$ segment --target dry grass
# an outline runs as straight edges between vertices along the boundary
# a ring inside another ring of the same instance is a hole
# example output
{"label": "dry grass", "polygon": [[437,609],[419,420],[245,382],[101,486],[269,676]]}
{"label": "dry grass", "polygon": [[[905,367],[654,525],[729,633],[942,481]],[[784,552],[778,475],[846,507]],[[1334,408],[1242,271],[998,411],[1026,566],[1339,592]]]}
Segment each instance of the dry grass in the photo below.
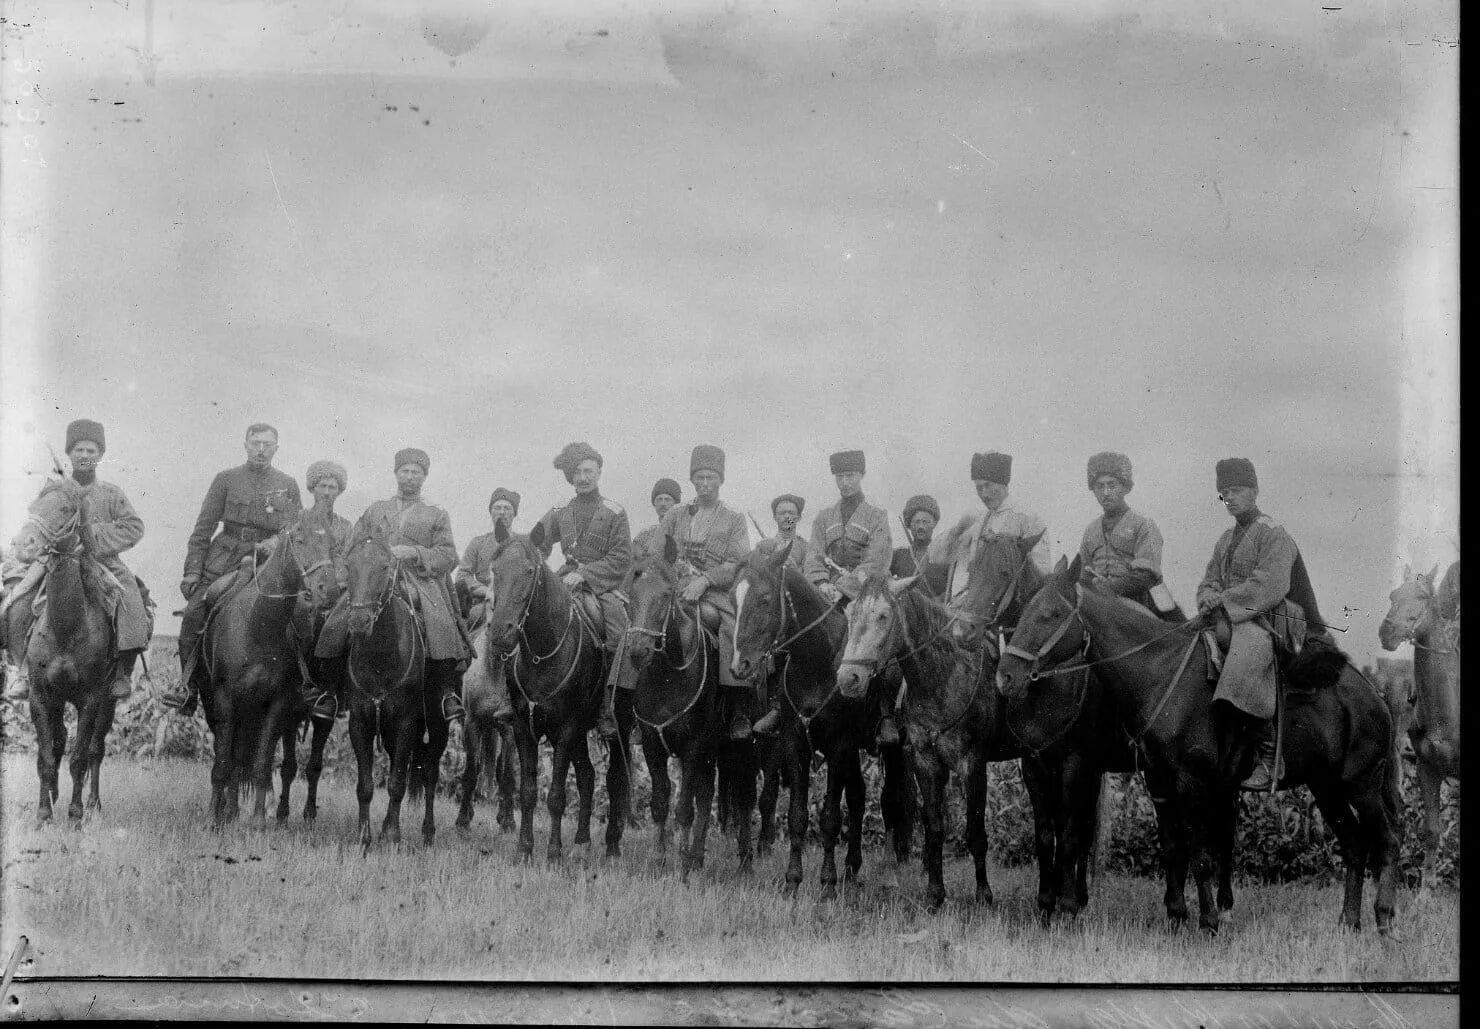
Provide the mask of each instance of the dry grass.
{"label": "dry grass", "polygon": [[[308,827],[298,816],[261,834],[236,824],[218,835],[207,827],[208,765],[199,762],[108,760],[103,775],[104,810],[75,831],[64,824],[35,828],[35,764],[29,755],[8,754],[3,763],[3,883],[0,887],[0,943],[7,951],[21,932],[33,941],[32,974],[607,980],[862,980],[1067,981],[1128,983],[1452,980],[1458,977],[1459,892],[1400,893],[1396,940],[1337,930],[1340,885],[1239,885],[1234,922],[1215,940],[1164,925],[1156,880],[1109,875],[1097,883],[1089,910],[1074,924],[1040,929],[1034,909],[1035,879],[1028,868],[992,869],[998,904],[990,910],[955,901],[937,916],[922,911],[923,882],[915,862],[898,869],[883,849],[866,849],[863,886],[846,888],[836,904],[815,904],[818,851],[807,852],[807,881],[796,901],[780,896],[783,854],[760,859],[750,877],[737,875],[731,839],[711,837],[709,866],[686,887],[654,858],[650,829],[629,831],[624,857],[610,864],[572,854],[559,866],[515,864],[512,837],[498,833],[484,807],[466,838],[452,830],[453,804],[439,799],[436,845],[362,850],[353,842],[354,802],[350,779],[325,777],[319,823]],[[970,862],[954,861],[946,871],[952,897],[970,897]],[[540,808],[536,854],[543,854],[545,817]],[[402,821],[417,841],[415,817]]]}

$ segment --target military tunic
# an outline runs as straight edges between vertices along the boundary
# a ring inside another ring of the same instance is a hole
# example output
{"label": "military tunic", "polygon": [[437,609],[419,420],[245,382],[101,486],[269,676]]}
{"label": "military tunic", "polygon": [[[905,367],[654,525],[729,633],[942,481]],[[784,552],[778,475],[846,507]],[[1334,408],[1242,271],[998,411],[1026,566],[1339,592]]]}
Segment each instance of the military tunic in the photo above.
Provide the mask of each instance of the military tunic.
{"label": "military tunic", "polygon": [[1261,513],[1246,526],[1234,525],[1220,537],[1197,593],[1199,606],[1215,591],[1221,594],[1221,608],[1231,624],[1230,643],[1214,699],[1226,700],[1256,718],[1271,718],[1275,711],[1275,660],[1270,625],[1262,616],[1280,607],[1290,592],[1292,570],[1299,551],[1290,535],[1269,516]]}
{"label": "military tunic", "polygon": [[454,581],[472,580],[486,587],[491,580],[491,562],[494,554],[500,545],[493,531],[474,537],[465,549],[464,553],[454,572]]}
{"label": "military tunic", "polygon": [[702,603],[712,606],[719,615],[720,682],[729,686],[741,685],[732,672],[736,611],[728,591],[737,577],[740,565],[750,553],[748,529],[744,516],[719,502],[709,511],[695,504],[677,506],[669,511],[662,524],[663,534],[672,536],[678,545],[682,585],[686,585],[701,574],[711,583],[702,598]]}
{"label": "military tunic", "polygon": [[1144,515],[1128,508],[1115,518],[1099,517],[1088,524],[1083,535],[1079,554],[1086,579],[1105,582],[1115,594],[1128,597],[1154,611],[1147,590],[1162,581],[1161,565],[1163,538],[1156,524]]}
{"label": "military tunic", "polygon": [[[867,578],[887,572],[892,556],[892,543],[887,512],[862,499],[845,521],[842,513],[843,501],[824,508],[814,519],[811,538],[803,567],[804,573],[813,584],[831,582],[846,594],[852,596]],[[840,574],[827,564],[829,559],[843,569],[846,574]]]}
{"label": "military tunic", "polygon": [[270,467],[257,471],[244,464],[217,474],[211,484],[188,542],[183,576],[198,576],[204,586],[237,567],[242,558],[250,554],[258,543],[275,535],[296,518],[302,507],[298,483],[283,472]]}
{"label": "military tunic", "polygon": [[632,546],[632,562],[634,566],[640,561],[660,555],[663,549],[663,530],[661,524],[655,524],[640,531],[633,537]]}
{"label": "military tunic", "polygon": [[[355,524],[351,537],[351,548],[378,528],[386,531],[385,540],[388,546],[407,545],[416,548],[416,556],[400,564],[414,590],[425,629],[428,660],[463,660],[473,655],[451,594],[450,575],[458,560],[448,514],[442,507],[419,499],[409,502],[394,497],[372,503]],[[350,596],[344,595],[331,613],[320,636],[315,653],[320,658],[338,656],[346,650]]]}
{"label": "military tunic", "polygon": [[548,554],[558,539],[565,562],[562,573],[575,570],[600,603],[606,647],[614,651],[628,628],[626,599],[621,590],[627,579],[632,561],[632,542],[627,514],[621,505],[597,493],[589,498],[578,495],[566,504],[552,509],[541,518],[545,534],[544,552]]}

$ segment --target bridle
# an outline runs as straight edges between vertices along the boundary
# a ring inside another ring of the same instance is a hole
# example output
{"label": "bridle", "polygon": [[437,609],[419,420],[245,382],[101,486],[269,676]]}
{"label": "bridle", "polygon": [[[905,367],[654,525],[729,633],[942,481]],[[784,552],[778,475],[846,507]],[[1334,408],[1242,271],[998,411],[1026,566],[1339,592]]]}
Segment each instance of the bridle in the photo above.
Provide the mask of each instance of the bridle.
{"label": "bridle", "polygon": [[[409,603],[396,590],[402,574],[402,562],[383,544],[390,558],[390,568],[384,587],[373,600],[359,602],[351,601],[348,606],[351,612],[372,610],[369,624],[373,628],[393,599],[403,605],[416,634],[416,644],[407,660],[407,664],[395,677],[390,688],[378,695],[364,688],[358,679],[352,654],[345,661],[348,681],[353,688],[372,702],[375,712],[375,727],[372,739],[380,739],[381,707],[388,697],[410,681],[410,674],[418,658],[425,664],[427,649],[424,626]],[[423,721],[429,723],[424,688],[422,693]]]}
{"label": "bridle", "polygon": [[[296,541],[292,534],[295,528],[281,530],[285,539],[288,554],[299,570],[299,576],[303,584],[296,592],[286,593],[273,593],[266,590],[260,582],[261,569],[267,562],[253,565],[253,583],[262,597],[270,599],[283,599],[296,598],[312,603],[313,598],[308,586],[308,578],[316,571],[333,565],[332,556],[317,561],[305,568],[303,562],[298,553]],[[396,564],[392,578],[399,572],[399,563]]]}
{"label": "bridle", "polygon": [[[646,636],[654,641],[654,650],[668,662],[672,671],[682,672],[692,667],[695,661],[702,659],[701,674],[693,694],[680,710],[660,722],[654,722],[642,716],[634,704],[633,712],[638,721],[656,731],[669,757],[673,752],[666,739],[665,730],[690,713],[706,692],[709,674],[710,633],[704,626],[696,605],[693,619],[697,638],[695,653],[690,654],[679,663],[675,663],[668,655],[667,642],[669,629],[677,609],[681,620],[683,614],[679,608],[679,590],[674,586],[665,610],[661,629],[656,631],[643,626],[630,626],[627,630],[628,635]],[[682,653],[681,633],[678,644]]]}
{"label": "bridle", "polygon": [[558,655],[563,647],[576,620],[578,600],[573,595],[568,598],[568,617],[560,637],[550,651],[542,655],[536,654],[528,638],[525,627],[535,596],[544,586],[544,577],[550,573],[542,560],[532,560],[532,583],[513,629],[515,640],[512,645],[502,644],[492,639],[492,619],[490,610],[487,631],[490,635],[487,652],[489,661],[498,660],[505,662],[515,685],[527,706],[532,730],[536,709],[542,705],[546,706],[573,680],[576,669],[580,666],[585,639],[584,621],[578,630],[577,648],[564,675],[543,700],[536,700],[529,695],[518,675],[518,655],[522,650],[535,668]]}
{"label": "bridle", "polygon": [[[1460,655],[1459,633],[1455,630],[1459,623],[1459,608],[1457,604],[1453,617],[1446,618],[1441,614],[1438,595],[1431,582],[1424,578],[1424,589],[1421,599],[1424,605],[1424,612],[1404,634],[1398,638],[1397,643],[1409,642],[1416,649],[1442,655]],[[1427,634],[1431,639],[1435,633],[1440,634],[1450,646],[1433,646],[1418,639],[1426,621],[1430,624]]]}
{"label": "bridle", "polygon": [[[1004,628],[999,624],[1002,616],[1010,607],[1015,599],[1023,575],[1031,559],[1032,554],[1031,550],[1022,556],[1016,569],[1001,593],[993,603],[991,617],[982,628],[988,633],[984,638],[989,648],[999,647],[998,643],[993,642],[990,630],[996,629],[1000,637]],[[979,620],[976,616],[952,606],[953,617],[973,626]]]}
{"label": "bridle", "polygon": [[[654,651],[666,655],[669,627],[673,623],[675,611],[679,609],[679,590],[675,587],[665,608],[664,617],[659,630],[652,630],[644,626],[632,625],[625,630],[628,636],[644,636],[652,640]],[[689,655],[680,663],[670,663],[673,671],[686,671],[700,656],[700,652],[706,650],[705,636],[708,632],[703,626],[696,607],[695,622],[700,631],[696,652]],[[707,652],[703,658],[707,664]]]}
{"label": "bridle", "polygon": [[796,622],[800,620],[786,584],[784,567],[778,570],[776,589],[781,598],[777,608],[777,618],[772,642],[760,655],[762,667],[778,655],[784,658],[780,673],[780,691],[801,725],[809,748],[813,750],[809,726],[841,690],[835,674],[830,690],[810,716],[804,716],[791,695],[789,688],[790,645],[820,626],[835,609],[835,604],[826,604],[821,614],[808,624],[782,639],[789,621]]}

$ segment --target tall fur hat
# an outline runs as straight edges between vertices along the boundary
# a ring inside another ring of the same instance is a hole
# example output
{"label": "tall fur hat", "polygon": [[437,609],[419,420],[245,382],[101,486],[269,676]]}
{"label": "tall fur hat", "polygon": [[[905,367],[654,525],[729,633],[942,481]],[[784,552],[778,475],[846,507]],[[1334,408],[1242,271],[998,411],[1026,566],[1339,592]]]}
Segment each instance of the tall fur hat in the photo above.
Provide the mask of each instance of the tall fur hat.
{"label": "tall fur hat", "polygon": [[805,505],[805,501],[802,497],[789,493],[785,493],[775,497],[771,503],[771,509],[774,516],[779,505],[783,502],[790,502],[794,504],[797,510],[798,517],[800,517]]}
{"label": "tall fur hat", "polygon": [[404,448],[396,452],[394,460],[394,470],[398,470],[405,465],[411,463],[419,464],[425,473],[429,473],[430,461],[425,451],[418,448]]}
{"label": "tall fur hat", "polygon": [[931,496],[922,494],[910,498],[905,505],[903,511],[903,518],[906,526],[908,526],[915,513],[922,511],[929,513],[938,524],[940,517],[940,509],[935,499]]}
{"label": "tall fur hat", "polygon": [[1216,464],[1216,488],[1220,491],[1228,487],[1244,486],[1257,489],[1258,485],[1256,472],[1252,462],[1245,458],[1235,457],[1219,460]]}
{"label": "tall fur hat", "polygon": [[667,495],[673,498],[675,503],[679,502],[682,497],[681,488],[676,480],[665,477],[657,480],[653,486],[650,496],[650,500],[655,502],[658,495]]}
{"label": "tall fur hat", "polygon": [[337,483],[342,494],[347,488],[347,471],[343,465],[329,460],[317,460],[310,464],[305,475],[305,480],[307,488],[312,491],[318,482],[326,478],[334,479]]}
{"label": "tall fur hat", "polygon": [[1087,466],[1088,487],[1092,490],[1097,480],[1102,476],[1108,475],[1118,479],[1123,484],[1126,494],[1133,490],[1132,467],[1130,459],[1122,453],[1105,451],[1096,454],[1089,458]]}
{"label": "tall fur hat", "polygon": [[993,451],[985,453],[973,453],[971,460],[970,477],[974,480],[985,480],[1005,486],[1010,484],[1012,460],[1011,455]]}
{"label": "tall fur hat", "polygon": [[690,471],[690,477],[699,470],[704,469],[716,472],[723,482],[725,474],[725,452],[717,446],[701,444],[694,447],[691,454]]}
{"label": "tall fur hat", "polygon": [[495,502],[502,500],[509,502],[517,515],[521,498],[519,493],[504,487],[496,487],[490,497],[488,505],[490,510]]}
{"label": "tall fur hat", "polygon": [[553,466],[564,474],[568,482],[573,482],[575,471],[578,465],[584,460],[594,460],[599,467],[603,466],[602,456],[592,447],[587,443],[582,441],[567,444],[553,462]]}
{"label": "tall fur hat", "polygon": [[865,454],[860,450],[839,451],[830,455],[829,464],[831,473],[835,475],[847,472],[856,472],[863,475],[866,470]]}
{"label": "tall fur hat", "polygon": [[79,441],[89,441],[95,443],[101,452],[106,452],[105,434],[103,425],[99,422],[87,419],[76,419],[68,425],[66,432],[65,452],[69,452]]}

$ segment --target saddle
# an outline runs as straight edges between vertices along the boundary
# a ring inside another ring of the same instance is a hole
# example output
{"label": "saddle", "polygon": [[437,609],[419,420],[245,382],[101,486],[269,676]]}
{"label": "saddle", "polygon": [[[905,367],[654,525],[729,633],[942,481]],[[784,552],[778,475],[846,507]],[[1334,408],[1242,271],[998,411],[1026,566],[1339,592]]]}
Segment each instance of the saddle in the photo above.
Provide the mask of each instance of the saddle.
{"label": "saddle", "polygon": [[704,628],[715,633],[719,631],[721,620],[720,611],[706,599],[701,598],[698,608],[700,623]]}
{"label": "saddle", "polygon": [[583,618],[598,641],[605,644],[605,620],[602,613],[600,599],[593,593],[586,589],[579,589],[572,593],[578,604],[577,611]]}

